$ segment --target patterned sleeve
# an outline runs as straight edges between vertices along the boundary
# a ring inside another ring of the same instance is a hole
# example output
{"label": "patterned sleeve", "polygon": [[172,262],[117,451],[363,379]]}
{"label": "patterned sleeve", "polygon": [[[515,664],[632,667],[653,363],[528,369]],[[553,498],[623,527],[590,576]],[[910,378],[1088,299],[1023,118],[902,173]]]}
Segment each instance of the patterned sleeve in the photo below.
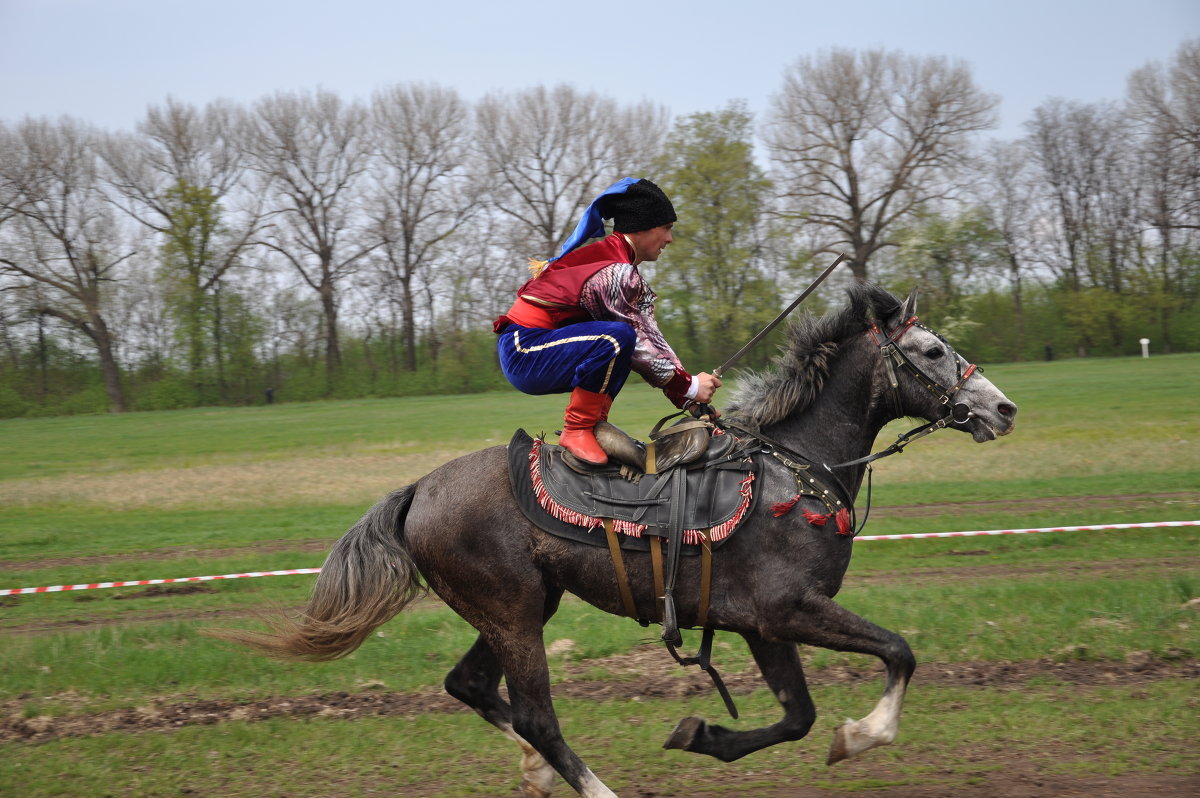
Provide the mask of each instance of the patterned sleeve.
{"label": "patterned sleeve", "polygon": [[631,367],[651,385],[666,390],[671,398],[676,401],[674,394],[685,393],[691,382],[691,376],[682,366],[681,361],[662,335],[654,315],[655,294],[645,282],[635,265],[615,263],[600,270],[585,282],[580,297],[581,306],[596,320],[626,322],[632,326],[638,338]]}

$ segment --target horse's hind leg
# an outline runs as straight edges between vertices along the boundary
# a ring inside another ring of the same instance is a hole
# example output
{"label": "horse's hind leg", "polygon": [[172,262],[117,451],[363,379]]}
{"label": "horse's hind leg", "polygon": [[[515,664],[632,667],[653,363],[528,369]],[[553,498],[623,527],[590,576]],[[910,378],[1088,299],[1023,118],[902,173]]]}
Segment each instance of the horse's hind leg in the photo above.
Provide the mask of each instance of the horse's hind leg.
{"label": "horse's hind leg", "polygon": [[[584,798],[617,798],[565,743],[552,705],[549,672],[540,625],[505,630],[500,635],[484,630],[484,637],[503,670],[510,699],[513,732],[539,754]],[[536,786],[526,781],[523,785],[529,795],[540,795],[529,790]]]}
{"label": "horse's hind leg", "polygon": [[[478,714],[516,742],[522,749],[522,793],[530,798],[547,798],[551,793],[555,776],[554,768],[523,738],[513,729],[511,708],[499,693],[498,686],[503,672],[498,660],[488,644],[481,635],[448,675],[444,685],[448,693],[474,709]],[[546,601],[543,623],[556,611],[561,592]]]}
{"label": "horse's hind leg", "polygon": [[[536,571],[525,573],[512,571],[503,573],[508,587],[521,586],[517,594],[480,590],[478,582],[472,584],[485,600],[468,604],[435,573],[432,578],[446,602],[480,631],[479,639],[446,678],[446,689],[520,744],[524,753],[522,761],[522,792],[531,798],[547,798],[556,772],[584,798],[617,798],[565,743],[551,701],[549,672],[542,634],[543,622],[554,613],[563,592],[544,585]],[[505,704],[497,689],[501,674],[506,681],[510,702]],[[493,561],[488,577],[497,578],[501,572]]]}
{"label": "horse's hind leg", "polygon": [[689,717],[680,722],[664,746],[709,755],[728,762],[777,743],[800,739],[808,733],[815,719],[815,708],[808,691],[797,647],[794,643],[767,642],[756,635],[743,634],[765,679],[784,709],[784,717],[773,725],[756,730],[734,731],[721,726],[710,725],[699,717]]}

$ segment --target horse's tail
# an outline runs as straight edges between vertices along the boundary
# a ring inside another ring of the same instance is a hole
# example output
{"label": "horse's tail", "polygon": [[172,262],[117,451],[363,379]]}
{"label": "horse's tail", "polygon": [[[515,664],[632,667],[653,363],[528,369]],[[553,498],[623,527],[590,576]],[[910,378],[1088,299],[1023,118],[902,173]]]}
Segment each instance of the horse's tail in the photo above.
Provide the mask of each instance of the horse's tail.
{"label": "horse's tail", "polygon": [[373,631],[427,591],[405,546],[404,525],[416,487],[415,483],[390,494],[372,508],[334,544],[322,568],[307,604],[298,618],[274,623],[272,631],[222,630],[213,634],[251,647],[275,658],[322,661],[340,658],[355,651]]}

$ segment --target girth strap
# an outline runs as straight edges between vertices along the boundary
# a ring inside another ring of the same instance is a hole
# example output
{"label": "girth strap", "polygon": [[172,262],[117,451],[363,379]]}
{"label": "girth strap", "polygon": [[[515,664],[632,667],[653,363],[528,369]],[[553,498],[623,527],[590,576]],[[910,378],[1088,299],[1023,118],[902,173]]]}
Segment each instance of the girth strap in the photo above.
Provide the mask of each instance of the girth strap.
{"label": "girth strap", "polygon": [[683,642],[679,630],[673,595],[677,579],[680,553],[683,543],[684,515],[687,499],[687,486],[685,469],[678,468],[672,473],[673,485],[673,500],[670,511],[664,581],[662,631],[660,640],[678,646]]}
{"label": "girth strap", "polygon": [[649,537],[653,577],[655,615],[653,619],[657,621],[663,618],[664,572],[664,561],[662,549],[663,539],[657,536]]}
{"label": "girth strap", "polygon": [[640,620],[632,594],[618,538],[614,528],[614,523],[612,519],[604,519],[604,527],[609,549],[615,572],[619,593],[627,615],[632,618]]}
{"label": "girth strap", "polygon": [[695,625],[702,628],[707,627],[708,613],[711,596],[712,565],[712,554],[710,530],[701,531],[702,538],[701,545],[701,578],[699,604],[697,617]]}
{"label": "girth strap", "polygon": [[[734,719],[738,719],[738,712],[730,694],[719,673],[710,663],[714,629],[706,625],[711,597],[712,558],[710,529],[701,531],[701,581],[698,611],[695,625],[703,629],[701,646],[697,656],[683,658],[676,648],[683,643],[674,618],[673,594],[665,586],[666,578],[674,579],[675,574],[664,577],[663,539],[660,535],[649,538],[655,596],[655,613],[664,624],[663,638],[672,657],[682,665],[697,665],[710,676],[729,713]],[[604,518],[604,528],[622,602],[627,616],[637,619],[644,626],[647,622],[639,617],[630,587],[628,577],[613,520]],[[668,606],[674,635],[668,639]],[[677,568],[677,553],[675,558],[666,567],[672,570]]]}

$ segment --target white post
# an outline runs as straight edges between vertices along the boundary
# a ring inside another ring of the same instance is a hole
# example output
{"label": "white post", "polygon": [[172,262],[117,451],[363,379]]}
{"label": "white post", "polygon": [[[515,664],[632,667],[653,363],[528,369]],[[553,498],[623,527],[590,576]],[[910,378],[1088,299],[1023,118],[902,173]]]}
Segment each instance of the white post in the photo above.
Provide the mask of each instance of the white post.
{"label": "white post", "polygon": [[1142,358],[1149,358],[1149,349],[1150,339],[1146,338],[1141,338],[1139,341],[1141,345],[1142,349]]}

